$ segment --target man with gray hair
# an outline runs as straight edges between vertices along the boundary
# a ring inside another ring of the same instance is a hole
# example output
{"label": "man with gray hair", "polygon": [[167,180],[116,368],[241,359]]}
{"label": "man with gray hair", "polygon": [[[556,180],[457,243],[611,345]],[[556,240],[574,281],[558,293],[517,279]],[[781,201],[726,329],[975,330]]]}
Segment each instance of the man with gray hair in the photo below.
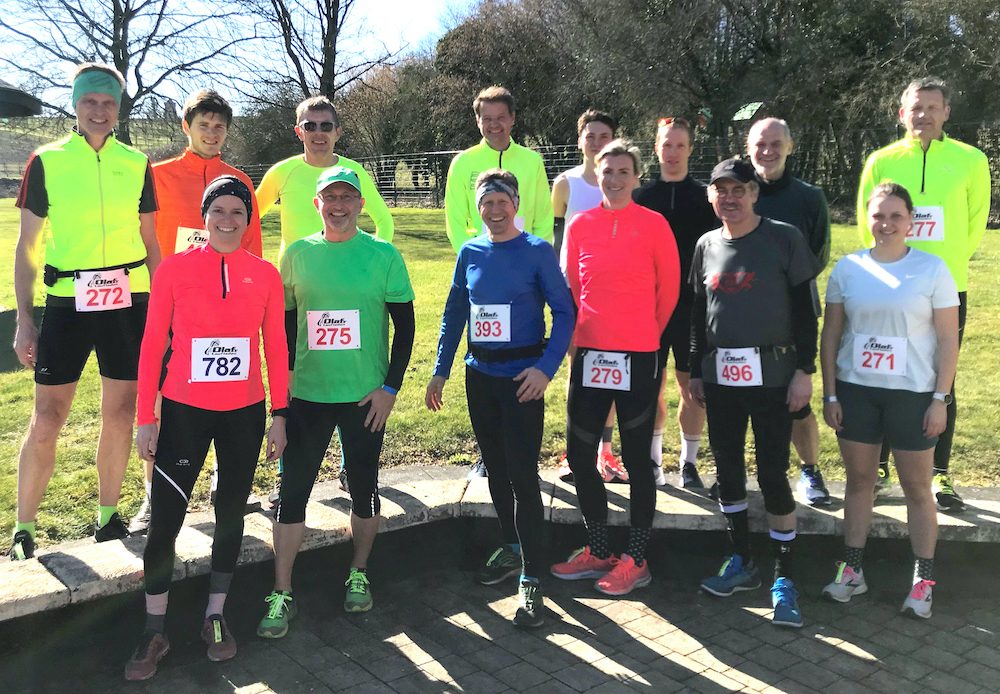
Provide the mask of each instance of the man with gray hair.
{"label": "man with gray hair", "polygon": [[[903,185],[912,195],[914,206],[914,224],[906,242],[913,247],[940,257],[947,265],[955,281],[959,294],[959,340],[961,345],[966,316],[969,261],[984,236],[990,208],[991,190],[990,170],[986,156],[977,148],[949,137],[942,128],[950,116],[949,88],[941,79],[926,77],[911,82],[902,93],[898,115],[907,132],[904,138],[870,154],[863,171],[858,192],[858,224],[863,244],[872,245],[872,237],[867,227],[866,201],[877,184],[890,180]],[[953,387],[947,407],[947,427],[939,437],[934,456],[934,492],[939,510],[956,512],[964,509],[964,502],[954,489],[948,471],[957,413]],[[880,483],[888,478],[887,450],[883,449]]]}
{"label": "man with gray hair", "polygon": [[[794,149],[794,143],[787,121],[771,117],[756,122],[750,129],[747,139],[747,150],[754,167],[760,190],[754,209],[757,214],[793,225],[804,235],[808,246],[818,263],[818,271],[822,272],[830,258],[830,223],[827,202],[821,189],[793,176],[787,164],[787,159]],[[803,408],[793,413],[792,442],[801,461],[798,492],[811,505],[830,505],[831,499],[818,465],[819,447],[818,421],[808,402]],[[819,315],[819,299],[813,282],[814,307]]]}

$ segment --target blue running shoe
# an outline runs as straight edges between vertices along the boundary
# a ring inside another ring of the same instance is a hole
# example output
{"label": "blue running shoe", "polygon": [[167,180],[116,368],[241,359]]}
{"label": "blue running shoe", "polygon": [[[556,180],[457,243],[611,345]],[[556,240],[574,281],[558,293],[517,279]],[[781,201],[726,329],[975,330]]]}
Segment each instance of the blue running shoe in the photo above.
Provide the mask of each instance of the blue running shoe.
{"label": "blue running shoe", "polygon": [[783,577],[778,577],[771,588],[772,604],[774,609],[772,621],[775,625],[799,628],[803,627],[803,619],[797,603],[798,593],[790,579]]}
{"label": "blue running shoe", "polygon": [[742,557],[736,553],[726,559],[717,575],[704,579],[701,583],[701,588],[707,592],[720,597],[728,597],[735,592],[753,590],[759,588],[761,584],[758,572],[751,561],[748,565],[744,565]]}

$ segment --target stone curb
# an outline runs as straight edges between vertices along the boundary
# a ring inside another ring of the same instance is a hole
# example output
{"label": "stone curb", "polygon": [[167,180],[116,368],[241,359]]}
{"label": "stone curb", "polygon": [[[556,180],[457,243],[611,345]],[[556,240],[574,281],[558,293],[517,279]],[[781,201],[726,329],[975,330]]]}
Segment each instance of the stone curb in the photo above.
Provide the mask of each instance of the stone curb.
{"label": "stone curb", "polygon": [[[2,563],[0,570],[0,621],[141,589],[143,581],[142,553],[145,541],[141,536],[99,544],[86,541],[71,543],[40,552],[35,560]],[[380,489],[383,532],[450,518],[496,518],[485,477],[466,482],[463,468],[440,466],[386,471],[388,483]],[[675,475],[668,478],[673,485],[658,488],[653,528],[665,530],[724,530],[726,525],[716,503],[705,494],[681,489]],[[307,527],[302,550],[317,549],[348,541],[350,534],[350,497],[334,482],[317,485],[307,508]],[[966,490],[968,511],[958,516],[939,515],[939,540],[1000,543],[1000,498],[990,490]],[[177,540],[174,581],[209,573],[214,517],[211,511],[189,514]],[[542,498],[547,520],[559,524],[582,524],[574,486],[558,480],[554,469],[542,472]],[[823,510],[800,505],[798,529],[801,534],[836,535],[843,531],[842,484],[830,484],[835,504]],[[271,517],[262,512],[247,514],[239,564],[244,565],[272,560]],[[900,495],[877,503],[870,536],[882,538],[907,538],[906,507]],[[609,525],[628,526],[628,484],[608,484]],[[755,490],[749,493],[751,529],[757,533],[766,531],[762,496]]]}

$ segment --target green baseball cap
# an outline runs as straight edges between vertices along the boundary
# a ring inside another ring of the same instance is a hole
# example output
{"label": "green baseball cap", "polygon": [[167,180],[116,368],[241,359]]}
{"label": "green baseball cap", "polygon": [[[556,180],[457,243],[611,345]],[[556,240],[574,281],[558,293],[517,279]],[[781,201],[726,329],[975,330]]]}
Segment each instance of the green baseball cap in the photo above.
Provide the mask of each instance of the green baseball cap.
{"label": "green baseball cap", "polygon": [[360,183],[357,173],[352,170],[343,166],[334,166],[323,171],[318,178],[316,186],[316,193],[318,194],[333,183],[342,182],[349,184],[361,194]]}

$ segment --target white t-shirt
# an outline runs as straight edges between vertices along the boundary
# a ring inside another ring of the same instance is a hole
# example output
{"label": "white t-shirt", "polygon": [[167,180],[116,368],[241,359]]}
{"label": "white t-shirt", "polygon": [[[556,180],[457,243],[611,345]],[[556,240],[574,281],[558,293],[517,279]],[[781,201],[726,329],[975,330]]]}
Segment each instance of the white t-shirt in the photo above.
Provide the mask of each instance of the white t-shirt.
{"label": "white t-shirt", "polygon": [[[564,218],[567,226],[576,214],[594,208],[601,204],[603,195],[599,186],[591,184],[584,179],[584,165],[581,164],[566,171],[562,175],[567,181],[569,188],[566,212]],[[565,274],[566,264],[566,252],[567,244],[563,242],[560,249],[560,267]]]}
{"label": "white t-shirt", "polygon": [[[830,276],[826,292],[826,303],[845,305],[846,321],[837,356],[837,379],[860,385],[917,392],[930,392],[935,390],[938,352],[936,335],[932,310],[958,306],[959,300],[955,283],[945,263],[937,257],[913,248],[902,259],[891,263],[880,263],[872,258],[867,248],[843,257],[835,266]],[[892,353],[896,362],[887,358]]]}

